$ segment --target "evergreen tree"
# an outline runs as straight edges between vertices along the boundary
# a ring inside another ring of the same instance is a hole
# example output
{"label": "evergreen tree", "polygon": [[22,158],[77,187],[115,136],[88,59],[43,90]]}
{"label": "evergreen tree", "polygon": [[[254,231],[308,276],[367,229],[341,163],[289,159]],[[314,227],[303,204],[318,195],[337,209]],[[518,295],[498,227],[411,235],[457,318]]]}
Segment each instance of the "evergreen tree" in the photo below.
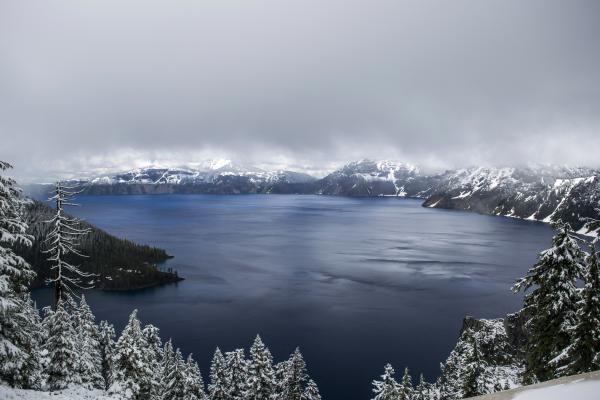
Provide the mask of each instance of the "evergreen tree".
{"label": "evergreen tree", "polygon": [[77,340],[79,358],[78,361],[78,370],[83,386],[90,388],[105,388],[105,382],[102,373],[102,358],[100,344],[98,340],[99,334],[98,328],[95,322],[95,318],[90,308],[82,295],[79,307],[76,314]]}
{"label": "evergreen tree", "polygon": [[467,336],[470,340],[471,346],[467,359],[466,369],[463,378],[463,397],[472,397],[481,395],[487,393],[485,374],[485,365],[478,348],[477,343],[472,333]]}
{"label": "evergreen tree", "polygon": [[374,400],[399,400],[400,398],[401,388],[397,381],[396,381],[394,377],[395,371],[390,364],[386,364],[384,368],[384,373],[381,377],[381,381],[373,380],[373,387],[374,385],[373,391],[375,394]]}
{"label": "evergreen tree", "polygon": [[432,397],[432,390],[428,382],[425,381],[423,374],[420,374],[419,383],[415,389],[414,394],[414,400],[433,400]]}
{"label": "evergreen tree", "polygon": [[107,321],[101,321],[99,327],[99,338],[98,338],[102,363],[101,373],[105,383],[105,389],[108,389],[112,383],[112,372],[113,366],[112,359],[114,355],[115,341],[114,343],[115,335],[115,331],[113,325],[108,323]]}
{"label": "evergreen tree", "polygon": [[410,374],[408,368],[405,368],[401,383],[401,386],[399,399],[402,400],[411,400],[413,394],[413,390],[412,379]]}
{"label": "evergreen tree", "polygon": [[58,181],[55,186],[55,195],[48,200],[55,201],[55,213],[52,219],[46,222],[52,226],[45,241],[47,248],[44,252],[49,255],[47,260],[51,263],[50,269],[54,272],[54,276],[47,281],[54,285],[54,297],[55,305],[64,298],[65,294],[72,293],[74,288],[88,288],[92,286],[88,283],[82,281],[95,275],[84,272],[77,266],[67,260],[72,256],[86,257],[78,249],[80,238],[88,233],[90,229],[86,227],[81,227],[80,221],[65,214],[64,207],[77,205],[72,202],[72,198],[76,193],[62,183]]}
{"label": "evergreen tree", "polygon": [[204,383],[200,371],[199,367],[190,354],[187,359],[186,364],[186,368],[185,375],[186,379],[185,381],[184,400],[205,400],[207,399],[206,395],[204,391]]}
{"label": "evergreen tree", "polygon": [[553,239],[553,247],[540,253],[538,261],[529,271],[527,275],[516,283],[512,290],[527,290],[535,285],[534,290],[525,296],[524,305],[524,311],[529,317],[526,326],[529,332],[527,350],[527,363],[525,377],[525,382],[532,382],[536,380],[544,381],[556,377],[562,365],[550,363],[569,346],[571,333],[575,324],[577,304],[579,296],[575,281],[583,276],[583,266],[581,262],[583,255],[578,243],[578,239],[572,231],[569,225],[560,223],[555,225],[557,231]]}
{"label": "evergreen tree", "polygon": [[158,363],[162,357],[162,350],[163,344],[159,334],[160,330],[152,324],[148,324],[143,328],[142,332],[145,339],[147,343],[149,351],[152,353],[153,359],[154,357]]}
{"label": "evergreen tree", "polygon": [[[597,252],[594,241],[590,247],[590,253],[586,260],[587,267],[584,279],[585,285],[581,294],[581,303],[576,314],[576,325],[572,333],[572,343],[566,352],[562,353],[565,357],[568,364],[560,372],[561,374],[570,375],[593,371],[600,368],[597,357],[600,353],[600,266]],[[563,361],[560,356],[555,361],[562,365]]]}
{"label": "evergreen tree", "polygon": [[234,351],[226,353],[226,363],[227,381],[229,384],[229,395],[232,400],[243,400],[247,389],[246,385],[246,381],[248,377],[248,363],[245,357],[244,349],[237,349]]}
{"label": "evergreen tree", "polygon": [[273,390],[273,396],[282,397],[284,392],[286,391],[287,381],[287,375],[289,360],[285,360],[277,363],[273,366],[275,384]]}
{"label": "evergreen tree", "polygon": [[[162,352],[162,341],[159,334],[159,329],[152,324],[148,324],[143,328],[142,332],[147,346],[146,350],[150,365],[153,371],[158,371],[158,376],[155,380],[157,384],[160,382],[162,373],[161,368],[161,361],[163,357]],[[152,393],[152,396],[159,396],[162,389],[158,385],[154,385]]]}
{"label": "evergreen tree", "polygon": [[319,392],[319,390],[315,382],[311,379],[310,378],[302,394],[301,399],[302,400],[321,400],[321,396]]}
{"label": "evergreen tree", "polygon": [[306,371],[306,364],[298,348],[296,348],[294,352],[290,357],[286,365],[285,376],[285,381],[282,394],[284,399],[289,400],[300,400],[303,392],[304,385],[308,378]]}
{"label": "evergreen tree", "polygon": [[173,348],[172,341],[168,340],[164,345],[162,351],[162,358],[158,370],[159,376],[158,380],[159,384],[157,393],[159,399],[168,399],[169,393],[170,378],[169,374],[172,369],[175,368],[175,352]]}
{"label": "evergreen tree", "polygon": [[11,168],[10,164],[0,161],[0,379],[13,386],[22,387],[36,387],[40,381],[34,377],[39,376],[41,366],[38,351],[41,328],[39,322],[39,315],[28,294],[27,287],[35,275],[30,266],[22,257],[16,255],[13,250],[14,246],[30,247],[32,243],[32,237],[26,234],[27,226],[23,219],[23,207],[25,203],[21,191],[14,180],[3,175],[5,171]]}
{"label": "evergreen tree", "polygon": [[228,373],[225,359],[219,348],[217,347],[212,360],[210,371],[210,383],[208,386],[208,394],[210,400],[225,400],[230,398],[229,391]]}
{"label": "evergreen tree", "polygon": [[113,374],[113,381],[109,390],[110,393],[122,396],[128,399],[143,400],[151,399],[155,382],[154,377],[155,373],[152,369],[151,357],[148,353],[147,349],[147,345],[140,326],[140,322],[137,318],[137,310],[134,310],[130,316],[129,321],[122,333],[116,344],[113,362],[114,369]]}
{"label": "evergreen tree", "polygon": [[185,397],[186,395],[187,367],[184,361],[181,353],[178,348],[174,353],[172,367],[167,373],[167,385],[165,392],[164,390],[162,399],[167,400],[189,400]]}
{"label": "evergreen tree", "polygon": [[269,400],[274,393],[275,381],[274,372],[272,362],[272,355],[261,339],[258,334],[250,350],[251,357],[249,370],[247,400]]}
{"label": "evergreen tree", "polygon": [[49,360],[48,367],[46,371],[48,387],[52,390],[56,390],[63,389],[73,383],[77,384],[81,382],[78,367],[78,339],[77,334],[73,326],[71,318],[65,309],[61,300],[57,306],[55,311],[48,314],[44,322],[48,330],[48,335],[44,348],[47,352]]}

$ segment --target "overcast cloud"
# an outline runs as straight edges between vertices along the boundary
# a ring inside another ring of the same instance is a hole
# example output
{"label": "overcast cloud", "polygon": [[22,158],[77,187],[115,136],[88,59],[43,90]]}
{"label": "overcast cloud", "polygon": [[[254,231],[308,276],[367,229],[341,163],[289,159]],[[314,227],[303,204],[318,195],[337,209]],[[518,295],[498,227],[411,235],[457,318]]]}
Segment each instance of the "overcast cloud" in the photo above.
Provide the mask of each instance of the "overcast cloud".
{"label": "overcast cloud", "polygon": [[0,0],[0,158],[11,161],[22,178],[45,178],[100,169],[123,169],[152,162],[179,166],[213,156],[226,156],[243,162],[295,168],[310,166],[322,171],[355,158],[392,158],[438,168],[478,164],[550,163],[600,166],[600,1],[390,1],[182,0],[148,1],[100,0],[46,1]]}

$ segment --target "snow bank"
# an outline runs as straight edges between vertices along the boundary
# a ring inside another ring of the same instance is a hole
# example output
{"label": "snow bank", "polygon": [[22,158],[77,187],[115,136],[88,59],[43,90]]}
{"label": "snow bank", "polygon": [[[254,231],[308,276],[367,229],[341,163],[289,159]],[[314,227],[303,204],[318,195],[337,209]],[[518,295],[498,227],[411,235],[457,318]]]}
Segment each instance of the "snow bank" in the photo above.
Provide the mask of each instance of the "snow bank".
{"label": "snow bank", "polygon": [[600,399],[600,370],[595,372],[565,377],[534,385],[522,387],[515,389],[477,397],[472,400],[596,400]]}
{"label": "snow bank", "polygon": [[111,396],[106,395],[103,391],[97,390],[88,390],[78,387],[69,388],[69,389],[52,392],[46,392],[29,390],[15,389],[2,385],[0,385],[0,399],[5,400],[42,400],[46,399],[59,400],[116,400],[116,398]]}
{"label": "snow bank", "polygon": [[600,396],[600,380],[590,381],[586,381],[582,380],[582,381],[556,385],[542,388],[526,390],[513,397],[514,400],[561,400],[565,399],[582,400],[597,400]]}

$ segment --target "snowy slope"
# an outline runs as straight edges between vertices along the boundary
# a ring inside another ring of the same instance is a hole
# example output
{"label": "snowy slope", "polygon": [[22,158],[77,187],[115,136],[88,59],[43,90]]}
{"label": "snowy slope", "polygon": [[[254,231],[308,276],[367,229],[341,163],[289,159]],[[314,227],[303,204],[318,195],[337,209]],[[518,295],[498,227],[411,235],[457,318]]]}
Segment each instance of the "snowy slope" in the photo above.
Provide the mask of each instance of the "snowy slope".
{"label": "snowy slope", "polygon": [[[437,382],[438,387],[453,398],[462,398],[465,377],[470,362],[467,355],[471,353],[475,342],[485,364],[485,372],[480,378],[485,380],[480,383],[486,386],[490,392],[495,391],[494,387],[498,386],[502,388],[514,388],[521,385],[520,375],[523,370],[524,363],[523,348],[525,341],[525,336],[522,330],[523,321],[519,314],[508,314],[506,318],[490,319],[477,319],[468,316],[464,320],[460,335],[457,343],[445,362],[441,364],[441,374]],[[474,335],[471,339],[468,334]]]}
{"label": "snowy slope", "polygon": [[74,387],[69,389],[52,392],[47,392],[18,389],[14,389],[4,385],[0,385],[0,399],[5,400],[42,400],[46,399],[61,400],[116,400],[116,397],[110,396],[99,390],[88,390],[78,387]]}
{"label": "snowy slope", "polygon": [[318,193],[330,195],[363,196],[414,196],[414,191],[408,191],[409,185],[420,177],[420,172],[417,167],[409,164],[385,160],[377,161],[363,159],[359,161],[349,163],[340,168],[319,181]]}
{"label": "snowy slope", "polygon": [[479,400],[596,400],[600,398],[600,371],[596,371],[590,373],[571,376],[549,381],[539,384],[533,385],[473,398]]}
{"label": "snowy slope", "polygon": [[471,210],[479,213],[550,222],[561,220],[568,222],[577,230],[583,226],[583,218],[598,217],[599,213],[597,209],[600,205],[600,172],[594,169],[558,167],[529,167],[527,168],[473,168],[447,172],[441,175],[438,186],[432,187],[430,194],[424,203],[425,207]]}

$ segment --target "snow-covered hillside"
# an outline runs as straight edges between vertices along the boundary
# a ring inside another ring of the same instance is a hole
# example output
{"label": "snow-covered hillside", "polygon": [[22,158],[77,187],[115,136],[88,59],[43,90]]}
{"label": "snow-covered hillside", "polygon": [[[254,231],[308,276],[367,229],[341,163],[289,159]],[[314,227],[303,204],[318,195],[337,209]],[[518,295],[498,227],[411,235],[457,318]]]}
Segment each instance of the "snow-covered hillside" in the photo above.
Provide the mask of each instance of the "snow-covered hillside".
{"label": "snow-covered hillside", "polygon": [[473,398],[475,400],[597,400],[600,396],[600,370],[595,372],[565,377],[549,381],[539,384],[521,387],[517,389],[505,391]]}
{"label": "snow-covered hillside", "polygon": [[548,222],[563,221],[568,222],[576,229],[580,229],[584,224],[584,218],[598,217],[598,208],[600,204],[600,174],[597,170],[581,168],[551,167],[544,167],[530,168],[477,168],[448,171],[441,175],[437,186],[432,187],[430,194],[424,203],[425,207],[445,208],[469,210],[481,213]]}
{"label": "snow-covered hillside", "polygon": [[99,390],[89,390],[79,387],[73,387],[68,389],[51,392],[45,392],[12,388],[5,385],[0,385],[0,399],[5,400],[43,400],[47,399],[58,400],[117,400],[117,397],[108,395],[104,392]]}
{"label": "snow-covered hillside", "polygon": [[[440,392],[447,398],[462,398],[464,394],[464,383],[469,370],[473,364],[478,362],[482,364],[483,371],[479,377],[479,384],[490,392],[518,387],[522,384],[520,375],[523,371],[525,337],[522,318],[519,314],[510,314],[506,318],[490,319],[476,319],[470,316],[464,319],[460,335],[456,345],[446,360],[441,366],[442,371],[437,383]],[[479,360],[471,359],[474,347],[476,347],[480,358]]]}

